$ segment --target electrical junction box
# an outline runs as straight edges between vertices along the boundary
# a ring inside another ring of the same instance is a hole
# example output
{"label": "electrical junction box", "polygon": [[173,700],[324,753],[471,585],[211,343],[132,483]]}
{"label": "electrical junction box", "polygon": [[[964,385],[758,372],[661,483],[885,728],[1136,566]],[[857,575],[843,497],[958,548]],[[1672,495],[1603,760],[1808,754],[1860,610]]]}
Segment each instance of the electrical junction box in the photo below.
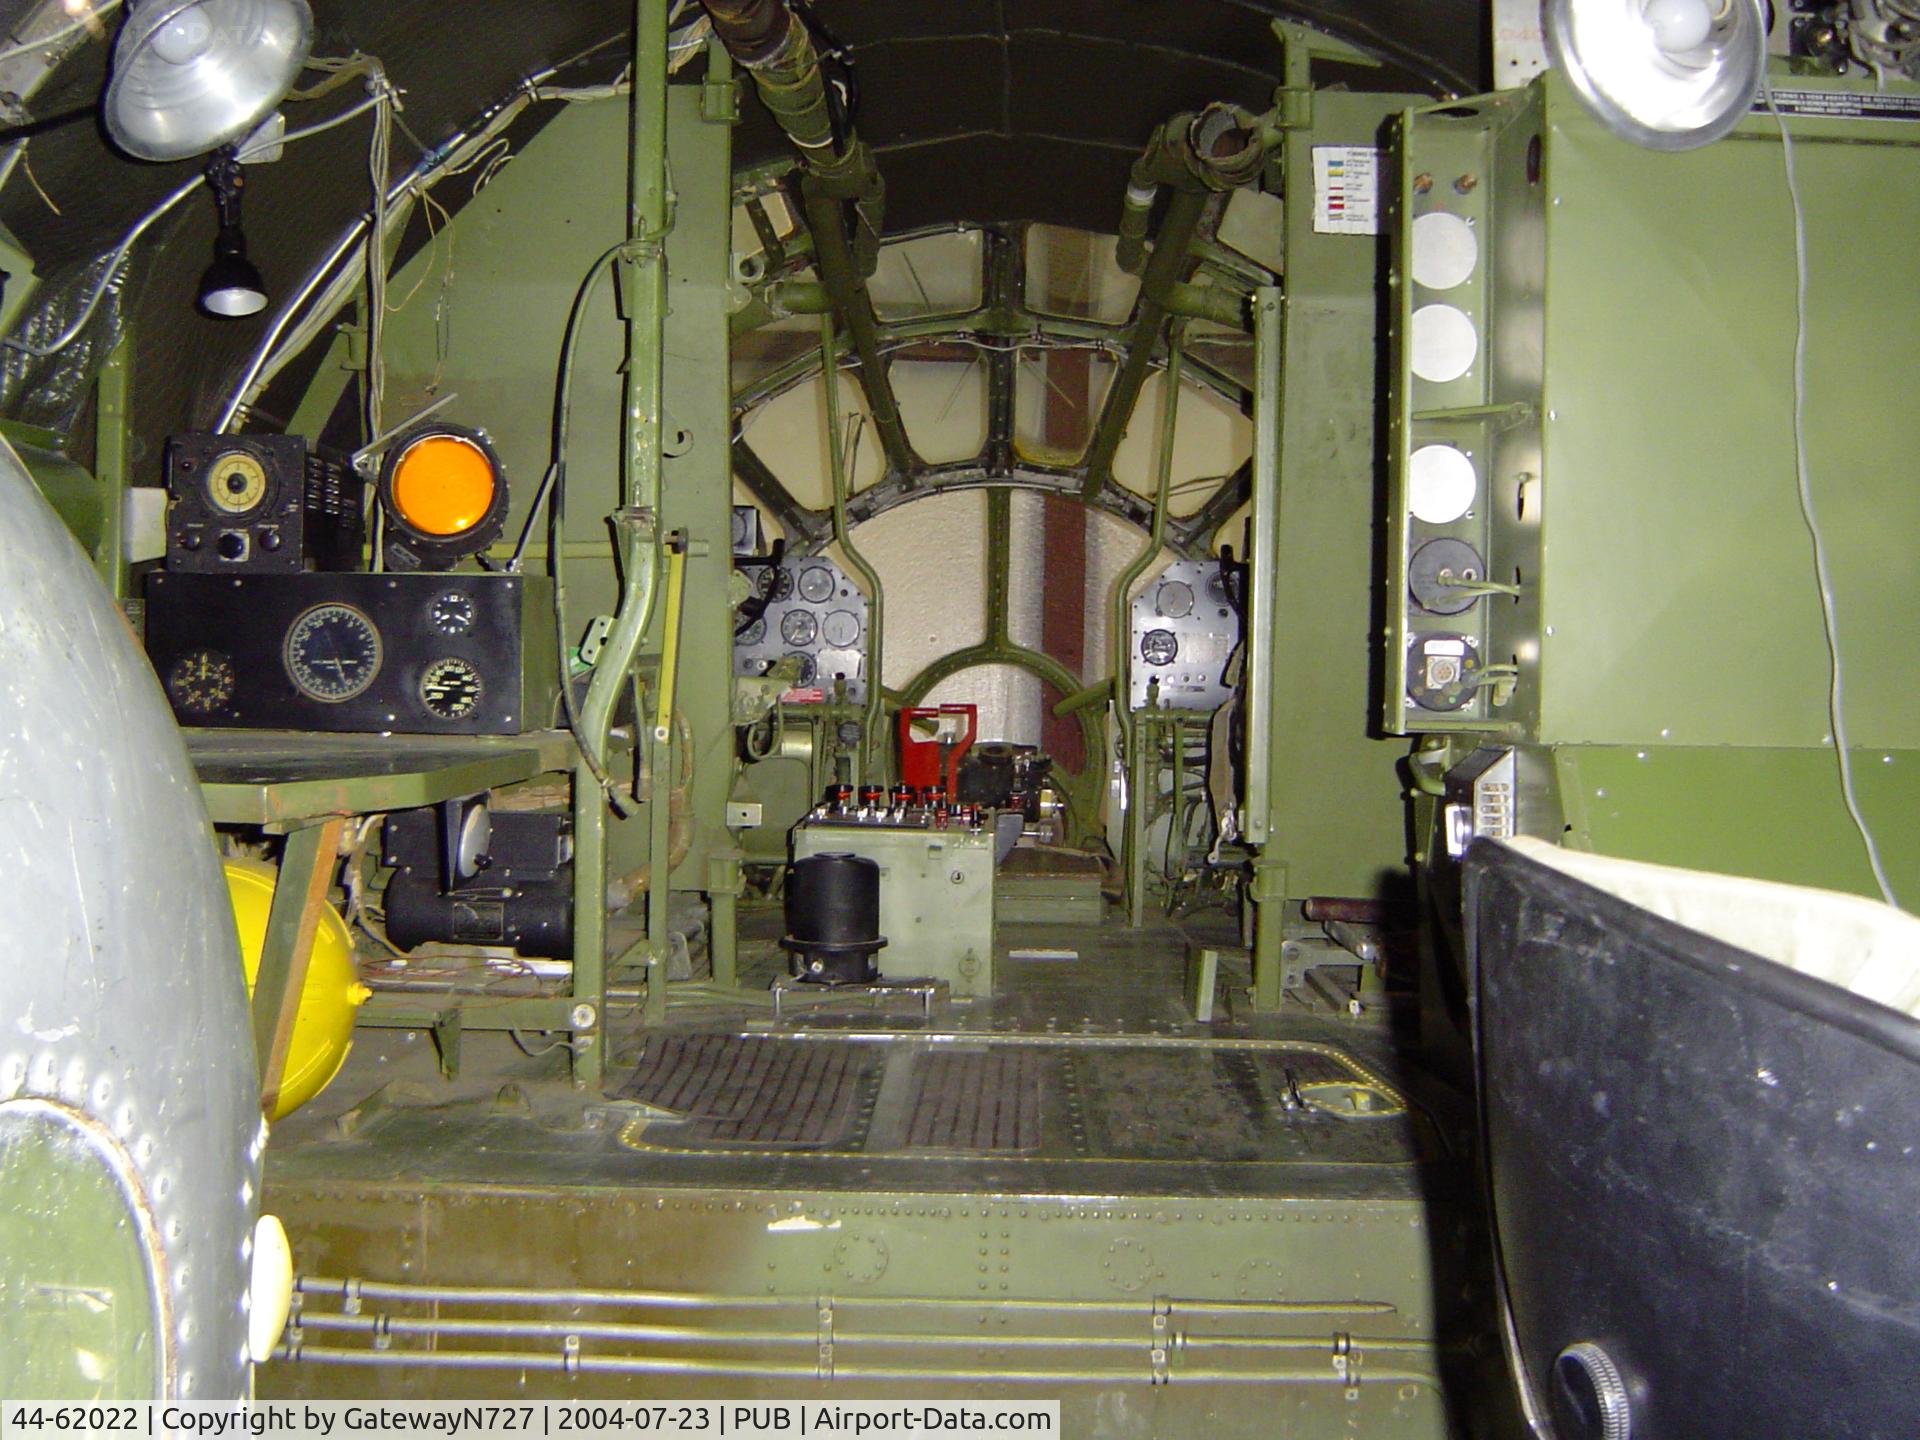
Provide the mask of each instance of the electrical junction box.
{"label": "electrical junction box", "polygon": [[794,829],[794,860],[826,853],[850,853],[874,860],[880,867],[880,929],[887,942],[877,955],[881,976],[895,980],[929,978],[947,981],[954,996],[988,997],[993,989],[994,925],[994,840],[992,830],[806,821]]}

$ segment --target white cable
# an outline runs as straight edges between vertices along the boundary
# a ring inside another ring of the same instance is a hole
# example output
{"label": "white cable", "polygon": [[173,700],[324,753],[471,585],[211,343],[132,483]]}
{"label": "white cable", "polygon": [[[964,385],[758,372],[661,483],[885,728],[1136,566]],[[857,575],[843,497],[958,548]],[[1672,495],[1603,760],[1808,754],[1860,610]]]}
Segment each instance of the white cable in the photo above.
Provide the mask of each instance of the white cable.
{"label": "white cable", "polygon": [[265,151],[322,133],[348,121],[387,101],[391,93],[382,80],[379,87],[365,99],[334,116],[327,119],[277,137],[264,137],[238,152],[237,159],[243,163]]}
{"label": "white cable", "polygon": [[[0,346],[38,358],[48,358],[69,346],[91,320],[102,298],[112,286],[135,243],[156,222],[207,182],[203,173],[172,192],[147,213],[127,232],[107,263],[79,315],[52,341],[42,346],[10,337],[0,340]],[[388,92],[383,88],[364,101],[327,120],[272,139],[264,139],[237,153],[242,163],[252,155],[326,131],[386,101]]]}
{"label": "white cable", "polygon": [[119,8],[123,0],[104,0],[100,5],[95,6],[69,23],[35,40],[0,50],[0,66],[23,56],[50,47],[82,31],[89,31],[97,21]]}
{"label": "white cable", "polygon": [[163,199],[131,228],[111,256],[80,313],[55,340],[43,346],[10,337],[0,341],[4,347],[38,358],[46,358],[66,348],[86,326],[125,262],[133,246],[151,226],[206,183],[203,175],[198,175]]}
{"label": "white cable", "polygon": [[1876,883],[1886,904],[1898,906],[1875,840],[1858,804],[1844,714],[1843,672],[1835,603],[1824,538],[1818,522],[1811,486],[1805,432],[1805,361],[1808,327],[1808,265],[1804,210],[1797,182],[1793,145],[1787,122],[1776,106],[1770,80],[1763,70],[1762,85],[1766,105],[1778,128],[1782,142],[1785,176],[1793,217],[1796,271],[1796,330],[1793,357],[1793,424],[1797,488],[1801,515],[1811,541],[1826,643],[1830,657],[1829,716],[1845,806],[1861,839]]}

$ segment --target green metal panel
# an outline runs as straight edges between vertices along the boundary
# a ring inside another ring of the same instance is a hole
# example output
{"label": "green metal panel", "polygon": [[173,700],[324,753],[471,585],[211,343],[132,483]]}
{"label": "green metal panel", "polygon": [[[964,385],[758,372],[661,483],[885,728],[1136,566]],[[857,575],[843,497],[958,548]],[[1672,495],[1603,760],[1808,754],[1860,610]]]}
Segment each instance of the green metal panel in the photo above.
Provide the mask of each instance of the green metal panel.
{"label": "green metal panel", "polygon": [[[1549,84],[1547,386],[1542,735],[1555,740],[1783,745],[1826,744],[1828,664],[1808,537],[1796,502],[1792,429],[1794,254],[1781,147],[1770,119],[1748,120],[1730,141],[1676,156],[1643,151],[1603,135],[1562,86]],[[1920,668],[1920,556],[1920,487],[1912,484],[1909,380],[1920,360],[1920,137],[1908,124],[1794,122],[1811,273],[1806,437],[1819,516],[1831,551],[1853,742],[1887,746],[1920,742],[1910,677]]]}
{"label": "green metal panel", "polygon": [[1280,435],[1256,437],[1256,445],[1279,445],[1279,513],[1258,522],[1276,526],[1272,668],[1254,673],[1271,695],[1269,778],[1270,838],[1263,858],[1286,866],[1285,890],[1291,895],[1374,895],[1405,858],[1403,810],[1396,764],[1405,747],[1371,734],[1369,703],[1375,654],[1371,557],[1375,550],[1379,243],[1370,237],[1315,233],[1311,209],[1310,149],[1314,145],[1373,145],[1387,116],[1412,97],[1319,92],[1312,99],[1312,126],[1288,140],[1288,172],[1297,188],[1287,208],[1285,332],[1282,350],[1283,414]]}
{"label": "green metal panel", "polygon": [[[1608,136],[1552,74],[1525,91],[1418,111],[1405,120],[1396,292],[1386,724],[1397,730],[1466,732],[1521,745],[1531,774],[1552,773],[1557,800],[1522,806],[1521,829],[1602,853],[1878,894],[1841,799],[1828,715],[1829,663],[1808,532],[1798,504],[1793,434],[1794,238],[1778,126],[1761,114],[1715,145],[1679,154],[1653,153]],[[1920,132],[1900,122],[1792,120],[1809,258],[1806,427],[1810,480],[1834,575],[1850,734],[1860,799],[1899,892],[1920,889],[1920,856],[1910,834],[1919,715],[1909,698],[1920,642],[1910,616],[1920,598],[1920,491],[1910,483],[1904,378],[1920,361],[1920,252],[1910,242],[1920,211]],[[1488,663],[1514,666],[1513,692],[1487,686],[1456,716],[1420,710],[1407,701],[1401,659],[1409,638],[1444,628],[1476,636]],[[1480,546],[1490,579],[1519,592],[1486,595],[1461,617],[1423,615],[1408,599],[1409,554],[1439,534]],[[1472,458],[1479,487],[1472,511],[1451,525],[1433,526],[1408,515],[1408,454],[1426,443],[1453,443]],[[1456,305],[1475,323],[1480,349],[1465,376],[1442,384],[1412,375],[1406,336],[1413,311],[1436,300]],[[1415,283],[1408,260],[1411,222],[1435,210],[1461,215],[1477,228],[1479,263],[1467,282],[1439,293]]]}
{"label": "green metal panel", "polygon": [[[1841,803],[1832,753],[1818,748],[1650,747],[1560,747],[1552,755],[1572,845],[1602,854],[1878,896],[1857,835]],[[1856,788],[1897,894],[1909,901],[1920,893],[1920,832],[1911,821],[1920,810],[1920,751],[1870,750],[1856,755]]]}
{"label": "green metal panel", "polygon": [[315,1279],[296,1313],[288,1354],[261,1372],[263,1396],[564,1396],[906,1398],[1061,1398],[1066,1435],[1440,1438],[1449,1433],[1441,1385],[1448,1337],[1436,1334],[1435,1294],[1461,1281],[1459,1247],[1419,1197],[1293,1196],[1252,1199],[1083,1198],[874,1190],[866,1193],[629,1187],[492,1189],[293,1182],[275,1190],[275,1207],[296,1235],[296,1268]]}
{"label": "green metal panel", "polygon": [[[1408,618],[1403,569],[1390,597],[1405,629],[1470,628],[1485,638],[1488,660],[1517,663],[1521,679],[1512,703],[1462,711],[1461,728],[1503,725],[1548,743],[1827,745],[1827,660],[1809,540],[1796,497],[1792,421],[1795,257],[1780,141],[1770,117],[1751,118],[1726,142],[1681,154],[1652,153],[1607,135],[1552,75],[1529,92],[1417,114],[1409,124],[1402,196],[1406,218],[1443,208],[1480,223],[1482,266],[1459,290],[1429,295],[1401,274],[1397,320],[1435,299],[1458,305],[1480,328],[1480,356],[1465,377],[1442,385],[1415,379],[1400,356],[1394,558],[1433,534],[1459,532],[1484,547],[1492,578],[1522,591],[1483,599],[1463,621]],[[1913,745],[1920,731],[1906,678],[1920,662],[1920,632],[1908,620],[1920,590],[1920,496],[1900,459],[1909,447],[1903,379],[1920,361],[1920,252],[1910,241],[1920,217],[1920,135],[1898,122],[1794,121],[1811,271],[1806,434],[1813,488],[1832,557],[1853,742],[1866,746]],[[1404,454],[1437,439],[1470,451],[1482,479],[1475,514],[1441,531],[1405,520]],[[1389,724],[1414,731],[1453,728],[1456,722],[1388,702]],[[1526,154],[1538,136],[1537,182],[1528,179]],[[1385,662],[1396,672],[1397,633]]]}

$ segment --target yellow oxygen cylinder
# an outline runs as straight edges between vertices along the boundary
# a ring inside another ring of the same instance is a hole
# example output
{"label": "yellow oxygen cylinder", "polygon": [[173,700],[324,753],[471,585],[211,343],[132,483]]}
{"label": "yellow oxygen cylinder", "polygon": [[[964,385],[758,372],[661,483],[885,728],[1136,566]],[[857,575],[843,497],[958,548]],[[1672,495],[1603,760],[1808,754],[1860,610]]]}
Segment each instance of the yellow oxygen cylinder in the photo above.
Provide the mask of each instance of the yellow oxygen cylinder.
{"label": "yellow oxygen cylinder", "polygon": [[[323,907],[315,934],[277,1103],[269,1118],[278,1120],[317,1095],[337,1075],[351,1046],[356,1010],[372,993],[357,977],[350,933],[340,914],[329,905]],[[225,873],[235,917],[249,995],[256,977],[278,872],[276,867],[256,860],[225,860]]]}

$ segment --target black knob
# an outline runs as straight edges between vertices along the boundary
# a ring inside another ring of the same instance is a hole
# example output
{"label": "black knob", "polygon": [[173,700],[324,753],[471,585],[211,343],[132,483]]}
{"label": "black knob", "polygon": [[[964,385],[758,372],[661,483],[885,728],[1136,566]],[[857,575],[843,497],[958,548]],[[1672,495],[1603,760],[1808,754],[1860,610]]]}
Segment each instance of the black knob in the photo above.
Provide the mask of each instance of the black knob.
{"label": "black knob", "polygon": [[247,552],[247,538],[244,533],[236,531],[222,532],[218,540],[216,548],[219,556],[232,562],[244,558]]}

